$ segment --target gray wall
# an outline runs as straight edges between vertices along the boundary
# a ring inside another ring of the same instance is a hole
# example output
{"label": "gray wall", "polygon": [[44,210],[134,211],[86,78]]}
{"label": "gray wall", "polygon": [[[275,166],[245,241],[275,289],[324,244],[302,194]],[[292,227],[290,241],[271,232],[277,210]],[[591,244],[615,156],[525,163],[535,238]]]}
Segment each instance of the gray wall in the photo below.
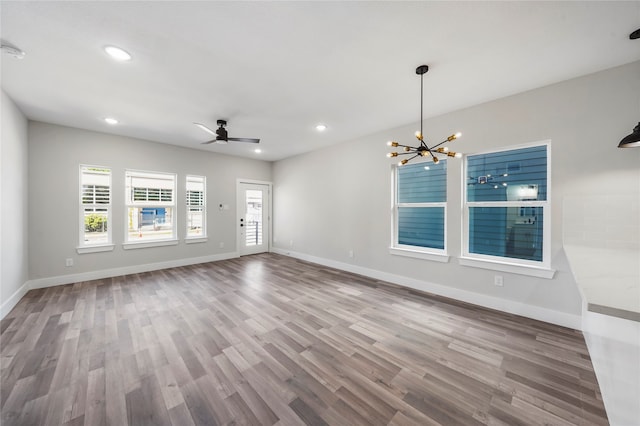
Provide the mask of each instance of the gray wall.
{"label": "gray wall", "polygon": [[[271,181],[271,163],[211,153],[164,144],[37,122],[29,122],[29,223],[30,227],[29,276],[31,281],[63,276],[123,268],[234,253],[236,249],[236,178]],[[176,173],[178,177],[177,185],[178,245],[130,250],[123,250],[125,218],[125,169],[130,169]],[[79,225],[78,184],[80,164],[107,166],[112,169],[112,204],[114,252],[77,254]],[[206,243],[184,244],[184,187],[186,174],[204,175],[207,179],[207,199],[208,239]],[[66,258],[74,259],[74,267],[65,267]],[[229,210],[218,210],[218,204],[229,204]],[[43,285],[65,281],[53,280]],[[222,241],[225,248],[219,248]]]}
{"label": "gray wall", "polygon": [[[456,131],[463,131],[463,137],[452,144],[452,149],[470,153],[552,139],[552,189],[552,268],[557,270],[554,278],[549,280],[458,265],[456,257],[461,254],[461,228],[462,160],[450,160],[448,164],[448,237],[450,262],[446,264],[390,255],[391,160],[385,157],[387,140],[411,142],[418,123],[382,132],[328,148],[274,163],[274,250],[298,256],[318,259],[329,264],[342,263],[353,270],[376,275],[407,278],[412,283],[424,282],[465,294],[477,295],[477,300],[504,300],[504,306],[531,306],[542,311],[566,313],[579,319],[581,312],[581,298],[562,249],[562,203],[564,195],[587,194],[632,194],[640,198],[640,149],[616,149],[617,143],[638,123],[640,108],[640,61],[623,66],[425,120],[426,137],[435,142]],[[504,287],[493,286],[493,277],[497,274],[504,275]],[[347,257],[349,250],[354,250],[354,258]]]}
{"label": "gray wall", "polygon": [[27,219],[28,201],[28,155],[27,122],[25,117],[9,97],[2,90],[0,109],[1,136],[0,151],[0,263],[0,318],[4,317],[26,291],[23,285],[28,281],[28,223]]}

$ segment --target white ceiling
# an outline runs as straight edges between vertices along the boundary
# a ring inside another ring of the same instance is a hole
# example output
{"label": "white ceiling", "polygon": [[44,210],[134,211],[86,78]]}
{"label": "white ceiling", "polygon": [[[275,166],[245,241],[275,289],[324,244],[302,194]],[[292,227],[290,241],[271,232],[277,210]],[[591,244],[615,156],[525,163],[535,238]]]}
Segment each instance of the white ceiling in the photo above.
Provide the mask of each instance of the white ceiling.
{"label": "white ceiling", "polygon": [[[325,2],[247,2],[113,1],[59,2],[1,1],[1,38],[28,53],[21,61],[6,55],[1,56],[2,88],[30,119],[240,156],[276,160],[419,120],[420,83],[414,69],[425,62],[431,69],[425,76],[425,118],[630,62],[640,60],[640,40],[629,40],[629,34],[640,27],[640,1],[510,2]],[[253,144],[200,145],[211,137],[191,123],[201,122],[215,129],[217,118],[228,119],[229,137],[260,137],[263,154],[255,155]],[[129,63],[115,63],[101,49],[106,45],[118,45],[134,55]],[[108,115],[118,118],[121,124],[111,127],[101,120]],[[329,128],[322,134],[313,129],[321,121]]]}

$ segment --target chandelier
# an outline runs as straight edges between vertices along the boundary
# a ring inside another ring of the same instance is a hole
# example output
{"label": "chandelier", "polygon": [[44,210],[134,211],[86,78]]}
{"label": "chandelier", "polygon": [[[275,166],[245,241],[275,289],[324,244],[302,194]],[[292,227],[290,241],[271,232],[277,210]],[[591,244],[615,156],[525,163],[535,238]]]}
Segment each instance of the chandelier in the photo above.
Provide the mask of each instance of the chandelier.
{"label": "chandelier", "polygon": [[438,155],[460,158],[462,154],[451,151],[446,147],[440,146],[454,140],[462,136],[459,132],[449,136],[443,141],[430,147],[425,143],[422,129],[423,123],[423,77],[429,68],[427,65],[422,65],[416,68],[416,74],[421,75],[421,81],[420,130],[415,133],[416,138],[420,141],[420,145],[416,147],[404,145],[394,141],[386,142],[389,147],[403,147],[402,152],[391,152],[386,155],[390,158],[405,155],[412,155],[411,157],[403,159],[397,164],[402,167],[411,160],[417,157],[431,157],[432,161],[437,164],[439,161]]}

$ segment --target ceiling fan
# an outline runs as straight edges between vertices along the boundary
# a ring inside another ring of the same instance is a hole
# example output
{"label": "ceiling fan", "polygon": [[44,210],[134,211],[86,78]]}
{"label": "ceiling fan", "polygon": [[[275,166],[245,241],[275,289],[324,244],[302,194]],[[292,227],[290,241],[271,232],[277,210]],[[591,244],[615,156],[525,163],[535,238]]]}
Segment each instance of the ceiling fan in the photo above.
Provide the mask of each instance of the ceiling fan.
{"label": "ceiling fan", "polygon": [[217,119],[218,129],[214,131],[206,126],[200,123],[193,123],[197,126],[203,130],[217,137],[212,140],[202,143],[205,144],[209,144],[213,143],[222,144],[226,144],[230,141],[238,142],[259,143],[260,139],[250,138],[239,138],[229,137],[226,128],[227,120]]}

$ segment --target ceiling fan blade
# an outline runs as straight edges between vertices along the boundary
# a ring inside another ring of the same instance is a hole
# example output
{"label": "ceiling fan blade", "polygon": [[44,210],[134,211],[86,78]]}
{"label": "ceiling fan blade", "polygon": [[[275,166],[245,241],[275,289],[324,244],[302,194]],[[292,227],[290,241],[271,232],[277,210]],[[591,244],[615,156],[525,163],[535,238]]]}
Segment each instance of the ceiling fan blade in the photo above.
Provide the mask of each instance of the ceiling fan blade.
{"label": "ceiling fan blade", "polygon": [[248,138],[234,138],[230,137],[226,139],[229,141],[244,142],[251,143],[259,143],[260,141],[260,139]]}
{"label": "ceiling fan blade", "polygon": [[216,135],[215,131],[211,129],[203,124],[195,122],[193,124],[195,125],[204,131],[210,134],[215,136]]}
{"label": "ceiling fan blade", "polygon": [[203,144],[209,144],[216,143],[216,139],[215,139],[208,141],[200,143]]}

